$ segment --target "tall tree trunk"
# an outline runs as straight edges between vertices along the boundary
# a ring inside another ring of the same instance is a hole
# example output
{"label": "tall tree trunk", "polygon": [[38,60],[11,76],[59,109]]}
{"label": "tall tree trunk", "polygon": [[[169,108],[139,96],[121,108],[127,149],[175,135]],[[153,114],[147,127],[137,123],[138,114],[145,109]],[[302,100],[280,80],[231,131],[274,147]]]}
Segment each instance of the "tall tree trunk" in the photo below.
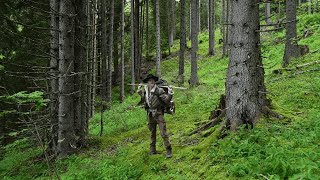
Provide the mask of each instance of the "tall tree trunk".
{"label": "tall tree trunk", "polygon": [[184,61],[185,57],[186,39],[186,18],[185,14],[186,12],[186,7],[185,0],[180,0],[180,45],[179,62],[179,69],[178,82],[181,84],[185,83],[184,82]]}
{"label": "tall tree trunk", "polygon": [[101,96],[104,101],[107,101],[107,37],[106,30],[107,32],[106,13],[106,2],[105,0],[101,0],[101,59],[101,65],[102,70],[101,77],[101,81],[102,87],[101,92]]}
{"label": "tall tree trunk", "polygon": [[278,22],[281,22],[281,1],[279,1],[278,4]]}
{"label": "tall tree trunk", "polygon": [[231,23],[232,13],[231,0],[227,0],[227,10],[226,14],[227,13],[226,34],[226,38],[227,42],[226,46],[227,50],[227,54],[228,56],[230,52],[231,40],[232,40],[231,25],[230,25]]}
{"label": "tall tree trunk", "polygon": [[141,21],[140,30],[140,48],[139,46],[140,50],[139,48],[140,59],[139,57],[140,61],[140,70],[141,68],[142,60],[143,44],[144,41],[143,40],[144,24],[145,22],[145,15],[143,5],[142,3],[141,8],[141,14],[140,23]]}
{"label": "tall tree trunk", "polygon": [[148,61],[149,55],[149,0],[146,0],[146,5],[145,3],[146,9],[146,47],[145,49],[146,53],[146,58]]}
{"label": "tall tree trunk", "polygon": [[[97,78],[97,52],[98,54],[97,47],[97,43],[98,45],[97,38],[97,17],[98,13],[97,15],[94,9],[93,12],[93,22],[92,20],[93,28],[93,49],[93,58],[92,75],[92,94],[91,117],[93,117],[95,113],[95,101],[97,88],[97,81],[98,83],[96,76]],[[98,9],[98,0],[94,0],[94,8],[97,9]]]}
{"label": "tall tree trunk", "polygon": [[201,7],[201,0],[198,0],[197,4],[198,2],[198,8],[197,12],[198,20],[197,18],[198,22],[197,20],[198,28],[198,33],[202,32],[201,31],[201,15],[200,11]]}
{"label": "tall tree trunk", "polygon": [[171,29],[172,27],[171,31],[172,29],[173,41],[174,41],[176,37],[176,0],[172,0],[171,3],[172,1],[172,7],[171,12],[172,10],[172,18],[171,25],[172,23]]}
{"label": "tall tree trunk", "polygon": [[81,86],[81,82],[83,78],[81,71],[84,62],[83,59],[83,52],[81,47],[81,43],[83,43],[81,40],[82,33],[81,29],[80,20],[81,17],[79,17],[81,12],[78,10],[82,7],[80,7],[82,4],[82,0],[79,0],[80,3],[77,2],[75,5],[75,14],[77,14],[75,18],[75,41],[74,52],[76,52],[74,55],[74,72],[77,73],[74,77],[74,90],[76,94],[74,98],[74,111],[75,127],[74,125],[75,130],[75,134],[79,137],[81,126],[81,114],[82,110],[81,103],[81,96],[83,96],[82,88]]}
{"label": "tall tree trunk", "polygon": [[87,96],[87,100],[86,105],[87,103],[87,107],[88,113],[87,111],[88,118],[92,117],[91,114],[92,114],[91,109],[92,111],[92,92],[93,78],[92,80],[93,74],[93,52],[93,42],[94,42],[93,38],[94,36],[93,31],[94,25],[92,25],[93,19],[93,12],[92,4],[90,1],[86,1],[86,15],[87,21],[86,28],[87,26],[86,47],[86,62],[88,67],[85,72],[87,72],[86,76],[87,78],[87,82],[88,84],[86,85],[88,89]]}
{"label": "tall tree trunk", "polygon": [[135,47],[134,45],[135,51],[135,70],[136,80],[139,81],[140,79],[140,68],[141,66],[140,61],[141,63],[140,54],[140,38],[139,33],[140,35],[139,18],[140,20],[139,16],[140,12],[139,14],[140,7],[139,0],[135,0],[134,4],[135,6],[134,12],[135,16],[134,21],[135,38]]}
{"label": "tall tree trunk", "polygon": [[197,60],[198,42],[198,37],[199,27],[198,20],[199,20],[198,16],[199,4],[198,6],[199,1],[197,0],[191,0],[191,9],[192,7],[191,16],[191,25],[192,23],[191,32],[191,40],[192,44],[191,51],[191,70],[190,85],[193,86],[197,86],[199,83],[197,72]]}
{"label": "tall tree trunk", "polygon": [[102,100],[104,101],[101,106],[101,110],[100,115],[101,113],[100,124],[100,136],[102,136],[104,130],[103,113],[105,111],[106,107],[104,102],[108,101],[107,100],[107,45],[107,35],[106,16],[106,2],[105,0],[101,0],[101,35],[100,39],[101,37],[100,43],[101,41],[101,52],[100,56],[101,68],[101,82],[102,86],[101,93]]}
{"label": "tall tree trunk", "polygon": [[60,8],[59,33],[60,31],[59,40],[59,72],[61,73],[59,77],[59,109],[58,114],[59,124],[57,149],[57,153],[59,157],[63,157],[73,152],[75,145],[74,118],[74,112],[73,114],[74,107],[73,96],[74,90],[73,86],[74,82],[73,80],[74,78],[72,74],[74,71],[74,24],[74,17],[75,11],[71,1],[65,0],[60,0]]}
{"label": "tall tree trunk", "polygon": [[161,77],[161,70],[160,66],[161,58],[161,44],[160,27],[160,19],[159,4],[159,0],[155,0],[156,2],[156,75],[159,77]]}
{"label": "tall tree trunk", "polygon": [[235,130],[242,124],[249,124],[253,125],[255,119],[257,119],[263,108],[265,98],[264,94],[259,92],[265,92],[264,87],[264,72],[262,63],[260,46],[256,46],[260,43],[260,33],[255,31],[259,28],[259,6],[256,0],[244,0],[242,1],[232,1],[231,5],[233,10],[232,19],[231,33],[237,35],[233,37],[229,61],[226,82],[226,115],[227,125],[231,130]]}
{"label": "tall tree trunk", "polygon": [[107,88],[107,101],[109,104],[110,107],[112,100],[112,68],[113,50],[113,35],[114,17],[114,0],[111,0],[110,11],[110,18],[109,41],[109,48],[108,65],[108,74],[107,83],[108,81]]}
{"label": "tall tree trunk", "polygon": [[265,5],[265,14],[266,18],[265,16],[266,20],[266,24],[271,24],[271,18],[270,20],[271,13],[270,2],[266,2]]}
{"label": "tall tree trunk", "polygon": [[174,37],[173,31],[174,27],[172,22],[173,20],[173,1],[175,0],[167,0],[167,14],[168,12],[167,16],[168,32],[168,38],[169,52],[170,54],[170,48],[171,48],[173,44],[174,39],[173,35]]}
{"label": "tall tree trunk", "polygon": [[[97,20],[96,25],[97,23],[97,35],[96,33],[97,45],[96,51],[97,49],[97,77],[96,75],[97,83],[97,88],[97,92],[101,97],[103,100],[102,91],[102,85],[103,87],[102,80],[102,56],[103,54],[101,53],[102,51],[102,31],[103,33],[102,28],[102,4],[101,0],[97,0],[97,5],[98,9],[97,16]],[[105,50],[105,47],[104,48]]]}
{"label": "tall tree trunk", "polygon": [[229,45],[232,38],[230,36],[230,28],[231,14],[232,10],[230,6],[230,0],[223,0],[223,10],[221,11],[225,12],[223,14],[224,24],[223,31],[224,29],[223,42],[223,56],[227,56],[229,53]]}
{"label": "tall tree trunk", "polygon": [[222,51],[223,56],[226,56],[227,54],[227,27],[228,26],[227,23],[227,17],[226,15],[227,13],[226,14],[227,10],[226,9],[227,3],[225,2],[229,0],[222,0],[222,26],[221,24],[223,39],[223,48],[222,46],[223,52]]}
{"label": "tall tree trunk", "polygon": [[192,2],[191,1],[193,0],[189,0],[190,3],[189,8],[189,40],[191,40],[192,32],[191,33],[192,25]]}
{"label": "tall tree trunk", "polygon": [[115,29],[116,30],[114,34],[115,34],[114,38],[113,49],[114,49],[113,53],[113,57],[114,73],[112,77],[113,77],[112,79],[112,83],[113,85],[117,85],[118,81],[119,73],[119,45],[118,43],[119,39],[117,35],[119,32],[119,31]]}
{"label": "tall tree trunk", "polygon": [[209,23],[209,55],[214,55],[215,53],[214,46],[214,42],[215,38],[214,33],[215,27],[214,29],[215,20],[214,22],[215,15],[215,11],[214,9],[215,5],[215,1],[213,0],[209,0],[209,5],[208,3],[209,9],[208,13]]}
{"label": "tall tree trunk", "polygon": [[[134,34],[135,30],[134,32],[134,0],[131,0],[131,83],[134,84],[135,82],[135,49],[134,36],[135,38]],[[135,86],[133,84],[131,87],[130,93],[133,94],[135,90]]]}
{"label": "tall tree trunk", "polygon": [[58,139],[58,110],[59,102],[58,104],[59,82],[58,75],[59,65],[59,12],[59,6],[60,0],[50,0],[51,16],[51,28],[50,32],[51,36],[50,51],[51,56],[50,61],[50,75],[52,78],[50,82],[51,93],[50,98],[51,101],[50,106],[50,115],[52,127],[51,132],[51,138],[50,143],[49,145],[52,151],[52,152],[56,152],[57,143]]}
{"label": "tall tree trunk", "polygon": [[87,91],[87,74],[83,74],[85,73],[87,68],[87,64],[85,59],[86,51],[85,52],[86,41],[85,36],[86,38],[86,5],[85,0],[78,0],[75,6],[75,11],[76,15],[75,22],[75,51],[74,72],[77,73],[74,80],[75,81],[74,86],[75,92],[77,92],[74,100],[75,126],[75,132],[76,136],[80,138],[77,143],[81,144],[84,142],[87,131],[87,109],[86,105]]}
{"label": "tall tree trunk", "polygon": [[300,54],[299,48],[297,44],[294,40],[297,36],[296,21],[296,8],[297,2],[294,0],[287,0],[286,3],[286,35],[285,52],[284,54],[282,66],[285,67],[289,64],[291,56],[292,57],[298,57]]}
{"label": "tall tree trunk", "polygon": [[127,0],[121,0],[121,58],[120,79],[120,102],[123,102],[125,97],[124,90],[124,70],[125,72],[124,65],[124,32],[125,22],[124,15],[125,1]]}
{"label": "tall tree trunk", "polygon": [[312,12],[312,0],[308,0],[308,14],[311,14]]}
{"label": "tall tree trunk", "polygon": [[171,53],[171,47],[173,43],[171,31],[171,21],[170,23],[171,15],[171,6],[170,6],[171,4],[170,0],[167,0],[166,9],[167,9],[166,13],[167,11],[167,18],[166,16],[167,22],[166,21],[167,25],[167,31],[168,37],[167,35],[168,39],[167,38],[168,42],[167,40],[168,43],[168,51],[170,55]]}
{"label": "tall tree trunk", "polygon": [[171,17],[172,19],[171,15],[172,11],[171,13],[171,0],[167,0],[166,6],[167,12],[166,10],[167,14],[167,23],[166,21],[167,25],[168,41],[168,50],[170,55],[171,53],[171,47],[173,43],[173,37],[171,33],[172,33],[171,28]]}

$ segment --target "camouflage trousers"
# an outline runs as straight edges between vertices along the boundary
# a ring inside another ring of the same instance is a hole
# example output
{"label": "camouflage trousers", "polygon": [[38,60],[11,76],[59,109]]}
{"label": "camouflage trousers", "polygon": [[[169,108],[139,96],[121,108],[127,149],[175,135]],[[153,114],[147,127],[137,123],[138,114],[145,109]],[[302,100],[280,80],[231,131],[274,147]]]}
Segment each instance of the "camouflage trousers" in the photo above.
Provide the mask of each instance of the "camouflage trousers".
{"label": "camouflage trousers", "polygon": [[156,146],[156,132],[157,124],[158,124],[161,136],[162,136],[164,143],[165,147],[167,148],[171,148],[171,144],[169,140],[169,136],[167,133],[166,127],[166,123],[164,119],[164,115],[161,113],[157,113],[153,118],[152,113],[148,113],[148,127],[150,131],[150,148],[155,148]]}

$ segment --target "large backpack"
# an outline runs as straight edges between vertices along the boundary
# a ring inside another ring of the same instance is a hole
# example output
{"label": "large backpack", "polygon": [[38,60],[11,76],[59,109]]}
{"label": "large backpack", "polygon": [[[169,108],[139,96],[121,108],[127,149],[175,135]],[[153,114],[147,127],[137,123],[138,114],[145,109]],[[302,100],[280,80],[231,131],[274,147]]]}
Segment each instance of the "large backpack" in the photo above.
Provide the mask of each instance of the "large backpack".
{"label": "large backpack", "polygon": [[[163,103],[164,109],[164,113],[165,113],[169,114],[174,115],[175,111],[175,104],[173,99],[173,95],[171,95],[171,98],[169,103],[167,104],[168,103]],[[160,79],[156,82],[156,85],[160,88],[161,88],[166,92],[164,93],[168,94],[168,86],[169,86],[166,80]]]}

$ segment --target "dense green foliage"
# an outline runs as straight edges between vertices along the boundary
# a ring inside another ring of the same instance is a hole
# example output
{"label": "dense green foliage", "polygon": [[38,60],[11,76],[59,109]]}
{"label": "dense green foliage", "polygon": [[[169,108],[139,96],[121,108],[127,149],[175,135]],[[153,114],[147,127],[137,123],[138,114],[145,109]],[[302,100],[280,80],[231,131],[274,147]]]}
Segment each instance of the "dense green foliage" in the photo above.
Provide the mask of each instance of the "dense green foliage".
{"label": "dense green foliage", "polygon": [[[140,101],[137,94],[127,98],[123,104],[115,103],[112,109],[103,114],[105,121],[105,129],[103,137],[98,137],[99,132],[100,114],[96,114],[90,122],[89,148],[67,158],[50,164],[50,173],[45,161],[41,159],[42,151],[29,142],[23,139],[1,148],[0,163],[0,177],[7,179],[48,179],[56,173],[63,179],[196,179],[200,178],[217,179],[289,179],[318,179],[320,175],[320,155],[319,151],[320,143],[320,79],[319,64],[304,67],[296,71],[295,66],[320,60],[320,42],[318,38],[320,34],[319,21],[320,14],[300,15],[298,27],[300,36],[307,29],[312,30],[310,36],[299,39],[299,44],[309,45],[310,53],[300,58],[293,59],[289,67],[295,70],[285,71],[281,74],[273,74],[272,71],[280,68],[284,49],[285,31],[262,34],[263,52],[265,71],[265,81],[274,110],[286,117],[280,120],[269,117],[261,117],[253,130],[242,129],[236,133],[231,133],[223,139],[218,139],[218,127],[191,136],[187,135],[201,122],[207,122],[211,111],[218,102],[220,94],[224,94],[224,86],[227,63],[227,59],[218,54],[214,57],[207,57],[208,33],[202,33],[198,40],[203,42],[199,46],[200,59],[199,64],[199,72],[200,86],[184,91],[175,90],[175,99],[177,106],[177,112],[175,116],[166,116],[167,124],[173,148],[173,159],[164,159],[165,150],[160,136],[158,136],[157,147],[161,154],[148,156],[149,146],[149,134],[144,109],[135,105]],[[176,80],[178,66],[178,57],[173,56],[168,58],[162,64],[162,72],[169,83]],[[190,75],[190,63],[188,58],[186,64],[186,80]],[[177,52],[179,42],[177,41],[172,49]],[[221,36],[217,30],[217,39]]]}

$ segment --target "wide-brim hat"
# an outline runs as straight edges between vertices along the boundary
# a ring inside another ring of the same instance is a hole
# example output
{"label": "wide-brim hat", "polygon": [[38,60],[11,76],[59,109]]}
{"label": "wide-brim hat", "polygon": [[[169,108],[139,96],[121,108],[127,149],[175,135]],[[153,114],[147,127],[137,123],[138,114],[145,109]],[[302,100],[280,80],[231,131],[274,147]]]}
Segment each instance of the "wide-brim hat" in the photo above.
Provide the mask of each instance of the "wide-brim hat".
{"label": "wide-brim hat", "polygon": [[151,74],[147,74],[149,75],[142,81],[145,83],[147,83],[149,79],[155,79],[153,80],[158,81],[159,78],[158,77]]}

